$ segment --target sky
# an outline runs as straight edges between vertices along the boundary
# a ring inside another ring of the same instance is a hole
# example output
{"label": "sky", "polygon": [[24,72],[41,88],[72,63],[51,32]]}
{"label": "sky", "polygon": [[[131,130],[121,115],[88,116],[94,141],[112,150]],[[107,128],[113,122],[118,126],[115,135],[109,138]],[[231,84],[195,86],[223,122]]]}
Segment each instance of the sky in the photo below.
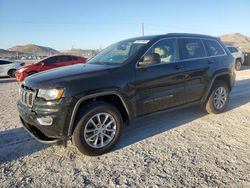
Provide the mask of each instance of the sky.
{"label": "sky", "polygon": [[250,0],[149,0],[48,0],[0,0],[0,49],[6,49],[16,45],[34,44],[51,47],[60,50],[64,50],[73,48],[92,49],[96,49],[103,48],[117,41],[142,35],[141,25],[144,23],[144,31],[145,35],[151,35],[169,33],[193,33],[206,34],[216,36],[229,33],[240,33],[250,36],[249,12],[250,6]]}

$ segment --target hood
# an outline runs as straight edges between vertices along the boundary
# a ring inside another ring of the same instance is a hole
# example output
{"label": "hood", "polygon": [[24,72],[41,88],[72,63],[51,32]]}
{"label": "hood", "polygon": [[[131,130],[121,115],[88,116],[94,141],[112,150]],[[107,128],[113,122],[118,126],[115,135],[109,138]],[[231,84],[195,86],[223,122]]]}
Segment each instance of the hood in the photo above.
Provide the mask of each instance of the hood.
{"label": "hood", "polygon": [[57,87],[61,87],[67,83],[71,82],[75,80],[79,80],[85,78],[93,77],[101,72],[107,73],[108,72],[107,68],[108,66],[107,65],[95,64],[77,64],[75,65],[67,66],[59,68],[52,69],[43,72],[37,73],[28,77],[24,80],[24,84],[33,88],[40,88]]}

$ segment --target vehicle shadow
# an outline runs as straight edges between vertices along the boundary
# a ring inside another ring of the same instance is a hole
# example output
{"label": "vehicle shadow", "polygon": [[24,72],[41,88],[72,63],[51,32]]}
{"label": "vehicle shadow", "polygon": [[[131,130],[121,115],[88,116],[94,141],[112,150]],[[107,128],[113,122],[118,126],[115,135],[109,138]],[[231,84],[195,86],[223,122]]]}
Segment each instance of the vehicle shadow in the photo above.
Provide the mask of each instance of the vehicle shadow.
{"label": "vehicle shadow", "polygon": [[12,83],[17,81],[13,78],[4,77],[0,77],[0,84],[8,83]]}
{"label": "vehicle shadow", "polygon": [[41,150],[45,149],[50,146],[42,144],[41,144],[35,140],[26,132],[24,128],[20,127],[20,128],[13,129],[0,132],[0,164],[8,162],[14,160],[24,157]]}
{"label": "vehicle shadow", "polygon": [[[202,111],[200,106],[192,106],[194,107],[189,107],[181,109],[176,111],[164,112],[157,113],[146,117],[141,118],[134,122],[130,125],[124,128],[123,133],[119,142],[113,151],[118,150],[135,143],[164,132],[190,122],[197,119],[202,117],[208,115],[207,113]],[[228,112],[232,110],[250,102],[250,79],[241,80],[237,81],[230,95],[230,100],[228,106],[226,110]]]}
{"label": "vehicle shadow", "polygon": [[241,70],[246,70],[250,69],[250,66],[248,65],[243,65],[241,68]]}

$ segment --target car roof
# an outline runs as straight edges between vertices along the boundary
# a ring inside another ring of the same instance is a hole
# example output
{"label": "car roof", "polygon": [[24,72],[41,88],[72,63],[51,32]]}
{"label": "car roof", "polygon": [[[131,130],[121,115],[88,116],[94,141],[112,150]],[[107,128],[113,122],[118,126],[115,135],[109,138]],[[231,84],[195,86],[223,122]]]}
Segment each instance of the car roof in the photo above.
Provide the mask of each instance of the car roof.
{"label": "car roof", "polygon": [[37,63],[39,63],[45,60],[53,57],[64,56],[68,56],[81,58],[86,59],[86,58],[80,56],[67,54],[54,54],[56,55],[52,55],[44,58],[36,62]]}
{"label": "car roof", "polygon": [[75,57],[79,57],[83,58],[80,56],[68,54],[54,54],[56,55],[52,55],[45,58],[48,58],[62,56],[67,56]]}
{"label": "car roof", "polygon": [[149,40],[158,39],[170,37],[188,37],[201,38],[214,39],[218,40],[220,38],[216,37],[207,35],[200,34],[186,33],[165,33],[167,34],[155,35],[141,36],[133,38],[128,39],[131,40]]}

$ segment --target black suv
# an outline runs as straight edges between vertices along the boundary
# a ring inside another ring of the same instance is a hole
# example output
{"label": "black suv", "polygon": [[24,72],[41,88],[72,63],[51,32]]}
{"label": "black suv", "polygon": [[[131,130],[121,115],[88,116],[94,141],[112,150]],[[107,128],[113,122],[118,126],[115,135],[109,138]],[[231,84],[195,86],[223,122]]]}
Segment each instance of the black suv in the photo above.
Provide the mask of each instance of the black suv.
{"label": "black suv", "polygon": [[38,140],[43,143],[67,145],[67,141],[71,140],[82,153],[89,155],[100,155],[110,150],[115,144],[120,136],[123,125],[141,116],[155,112],[199,103],[208,113],[221,113],[226,108],[229,98],[229,94],[235,81],[234,64],[234,58],[221,41],[217,38],[209,36],[193,34],[167,34],[155,36],[145,36],[121,41],[108,47],[84,64],[75,65],[56,69],[30,76],[25,80],[20,89],[20,99],[17,104],[20,114],[21,121],[26,129]]}

